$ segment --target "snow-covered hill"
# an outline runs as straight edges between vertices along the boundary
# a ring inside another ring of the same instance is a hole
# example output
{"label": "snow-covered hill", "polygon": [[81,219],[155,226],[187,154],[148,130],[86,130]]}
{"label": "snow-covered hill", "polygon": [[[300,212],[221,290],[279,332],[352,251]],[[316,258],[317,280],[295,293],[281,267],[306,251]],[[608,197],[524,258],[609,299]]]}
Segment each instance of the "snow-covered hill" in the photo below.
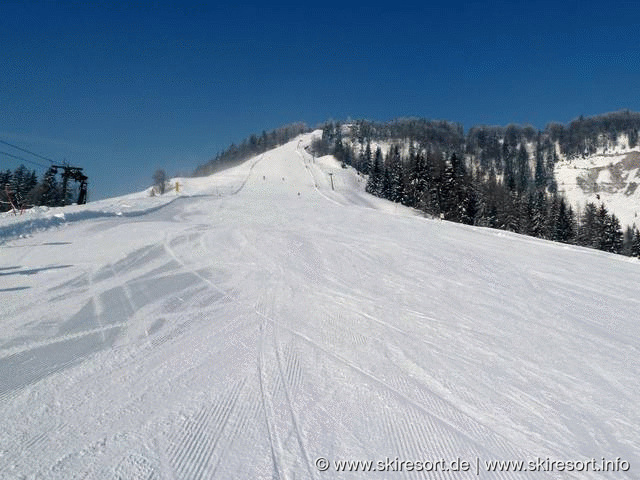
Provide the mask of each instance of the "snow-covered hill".
{"label": "snow-covered hill", "polygon": [[[617,216],[623,227],[635,225],[640,227],[640,146],[632,146],[627,134],[621,133],[614,137],[603,136],[597,143],[600,147],[594,148],[594,153],[580,156],[564,154],[558,141],[549,144],[557,159],[552,174],[560,191],[577,212],[583,211],[586,203],[591,202],[598,206],[603,202],[609,211]],[[390,137],[383,140],[377,139],[370,142],[372,151],[379,147],[385,156],[393,146],[397,146],[402,157],[408,159],[410,150],[411,140],[405,137]],[[352,124],[341,125],[342,141],[354,155],[359,155],[365,149],[364,136],[358,134],[356,126]],[[536,171],[536,140],[526,141],[522,143],[527,152],[531,174]],[[477,168],[481,158],[480,148],[472,144],[471,149],[474,153],[465,153],[466,161]],[[447,152],[447,147],[433,140],[431,147],[437,145]],[[429,143],[413,141],[413,148],[419,148],[420,143]],[[502,147],[505,138],[498,138],[498,144]],[[504,175],[498,172],[498,179],[504,182]],[[468,144],[463,148],[462,143],[458,146],[462,150],[469,148]],[[518,143],[517,148],[522,144]]]}
{"label": "snow-covered hill", "polygon": [[[179,179],[181,191],[152,199],[146,194],[38,214],[38,219],[4,216],[0,228],[0,433],[0,478],[92,479],[325,478],[527,478],[634,479],[640,462],[639,300],[640,264],[628,258],[491,230],[437,221],[365,194],[363,180],[328,157],[314,159],[304,151],[316,131],[228,171],[202,180]],[[487,461],[526,461],[537,473],[488,472]],[[337,472],[335,461],[375,461],[370,467],[386,472]],[[410,471],[404,462],[427,462],[431,473]],[[598,473],[604,459],[607,467],[630,470]],[[569,472],[552,462],[577,462]]]}
{"label": "snow-covered hill", "polygon": [[554,173],[559,189],[576,208],[583,208],[588,201],[598,205],[603,202],[607,208],[618,217],[623,225],[631,225],[635,224],[640,227],[640,190],[638,186],[640,182],[640,147],[629,148],[622,138],[617,148],[603,149],[595,154],[577,158],[562,158],[556,165]]}

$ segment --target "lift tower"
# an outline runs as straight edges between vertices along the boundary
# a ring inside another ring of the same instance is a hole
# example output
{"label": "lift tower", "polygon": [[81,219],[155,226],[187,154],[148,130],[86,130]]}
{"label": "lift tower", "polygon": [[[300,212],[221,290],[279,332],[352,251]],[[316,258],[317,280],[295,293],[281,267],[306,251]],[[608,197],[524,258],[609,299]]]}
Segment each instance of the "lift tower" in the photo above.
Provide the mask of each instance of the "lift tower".
{"label": "lift tower", "polygon": [[87,199],[87,185],[88,177],[82,173],[82,168],[78,167],[74,167],[67,165],[52,165],[52,169],[62,169],[62,188],[63,202],[66,204],[68,186],[69,179],[74,180],[80,184],[80,189],[77,204],[85,204]]}

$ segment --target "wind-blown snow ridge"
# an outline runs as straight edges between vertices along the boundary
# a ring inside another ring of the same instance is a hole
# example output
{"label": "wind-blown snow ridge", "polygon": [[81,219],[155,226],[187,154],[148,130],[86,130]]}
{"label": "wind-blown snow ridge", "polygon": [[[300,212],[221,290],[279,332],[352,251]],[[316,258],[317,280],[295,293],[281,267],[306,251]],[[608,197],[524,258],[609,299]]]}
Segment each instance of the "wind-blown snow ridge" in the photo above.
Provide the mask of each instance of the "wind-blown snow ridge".
{"label": "wind-blown snow ridge", "polygon": [[13,238],[26,236],[55,227],[59,227],[74,222],[93,219],[123,216],[124,217],[134,217],[151,213],[165,206],[175,200],[175,198],[161,202],[157,205],[141,209],[131,210],[127,211],[123,209],[119,209],[115,211],[110,211],[106,209],[98,210],[89,208],[75,211],[65,211],[61,208],[55,208],[56,213],[50,213],[49,215],[33,216],[36,218],[22,217],[24,218],[13,216],[16,221],[10,222],[6,222],[6,225],[0,227],[0,242]]}
{"label": "wind-blown snow ridge", "polygon": [[[628,258],[494,230],[440,222],[364,193],[364,179],[329,157],[315,158],[305,150],[316,133],[306,135],[222,174],[199,179],[177,179],[180,191],[149,199],[148,195],[105,201],[93,217],[77,206],[65,211],[66,227],[29,232],[29,238],[6,237],[0,255],[0,478],[94,479],[325,478],[539,478],[634,479],[640,456],[638,285],[640,281],[640,263]],[[409,461],[466,460],[475,466],[491,460],[625,461],[632,470],[615,472],[401,472],[337,472],[333,461],[385,459]],[[329,471],[318,471],[318,458],[329,459]]]}

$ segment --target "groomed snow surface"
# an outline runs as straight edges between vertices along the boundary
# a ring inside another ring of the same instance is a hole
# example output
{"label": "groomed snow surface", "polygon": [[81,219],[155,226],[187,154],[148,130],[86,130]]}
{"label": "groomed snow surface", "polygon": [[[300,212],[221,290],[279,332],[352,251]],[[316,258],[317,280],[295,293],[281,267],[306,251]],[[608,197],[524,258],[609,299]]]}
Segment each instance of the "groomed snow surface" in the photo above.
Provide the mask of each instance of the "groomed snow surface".
{"label": "groomed snow surface", "polygon": [[[364,180],[329,157],[314,159],[305,150],[312,133],[218,175],[198,180],[182,179],[183,192],[150,199],[147,193],[95,204],[35,214],[30,228],[22,217],[3,216],[0,226],[0,423],[0,479],[332,479],[339,478],[640,479],[640,299],[640,263],[627,258],[496,231],[433,220],[364,193]],[[334,461],[394,461],[467,461],[469,472],[337,472]],[[603,458],[629,471],[605,472],[584,471],[486,472],[486,461],[601,462]],[[320,472],[321,456],[331,464]]]}

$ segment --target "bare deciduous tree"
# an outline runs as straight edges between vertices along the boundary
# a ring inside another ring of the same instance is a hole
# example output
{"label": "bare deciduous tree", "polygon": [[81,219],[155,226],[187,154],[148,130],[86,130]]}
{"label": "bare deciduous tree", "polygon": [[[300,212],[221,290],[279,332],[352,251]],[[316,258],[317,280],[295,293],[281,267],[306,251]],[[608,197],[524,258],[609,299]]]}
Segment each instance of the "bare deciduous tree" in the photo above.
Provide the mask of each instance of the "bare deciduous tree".
{"label": "bare deciduous tree", "polygon": [[166,185],[166,178],[167,180],[166,172],[162,169],[158,169],[153,173],[153,178],[154,186],[161,195],[165,193]]}

